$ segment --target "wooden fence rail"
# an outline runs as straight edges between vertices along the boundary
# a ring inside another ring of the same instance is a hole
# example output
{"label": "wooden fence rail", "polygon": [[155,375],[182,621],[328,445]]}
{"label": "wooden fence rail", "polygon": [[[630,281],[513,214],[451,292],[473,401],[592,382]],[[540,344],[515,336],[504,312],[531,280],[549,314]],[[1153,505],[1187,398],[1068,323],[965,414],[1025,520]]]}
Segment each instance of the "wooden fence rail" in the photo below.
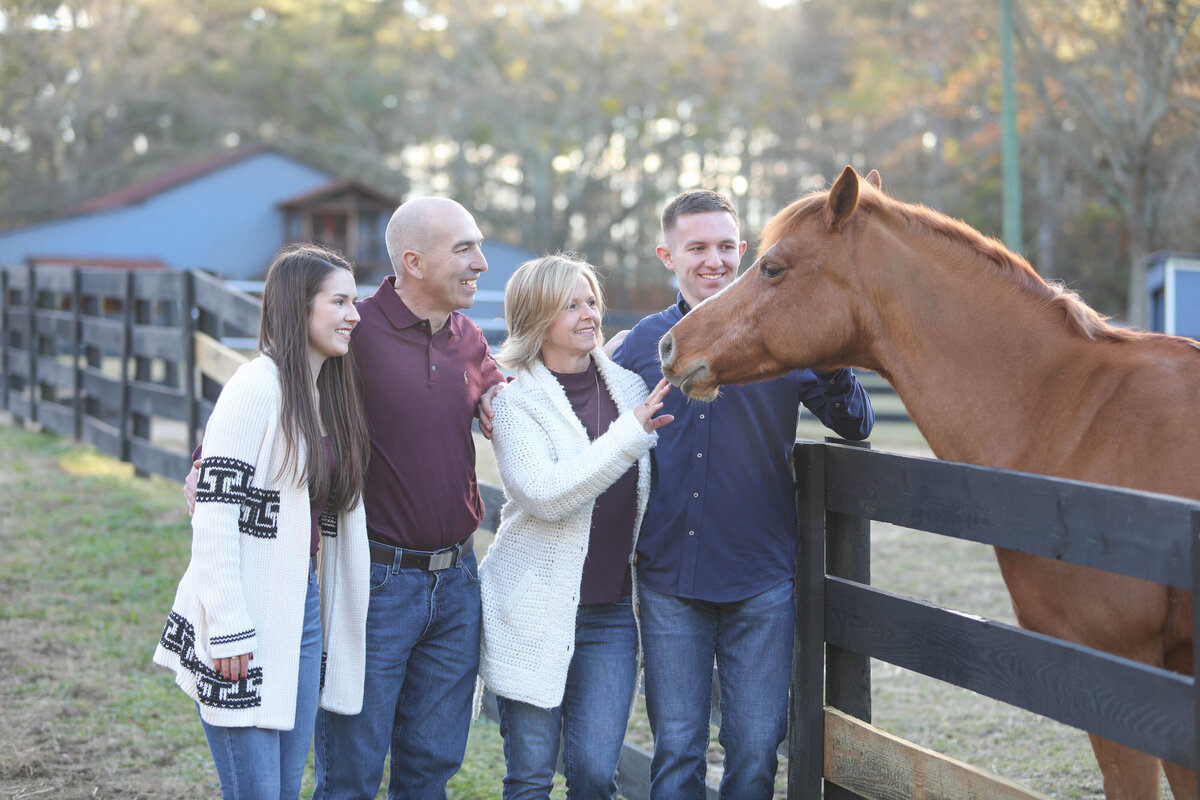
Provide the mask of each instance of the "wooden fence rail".
{"label": "wooden fence rail", "polygon": [[[1158,495],[872,451],[842,443],[799,442],[795,451],[800,543],[796,576],[797,618],[787,753],[789,798],[1039,798],[1044,796],[894,737],[871,726],[870,658],[880,659],[1095,733],[1194,769],[1199,762],[1196,736],[1200,704],[1193,679],[874,588],[870,584],[870,522],[874,520],[1055,558],[1191,590],[1200,574],[1200,504]],[[98,271],[17,267],[0,269],[0,402],[17,422],[31,422],[87,443],[146,472],[181,479],[222,384],[245,357],[220,342],[255,337],[259,302],[202,273]],[[620,790],[630,800],[648,797],[649,752],[628,742],[621,758]],[[504,497],[500,488],[481,484],[487,514],[480,528],[495,531]],[[719,725],[720,713],[714,674],[713,722]]]}
{"label": "wooden fence rail", "polygon": [[133,464],[139,473],[181,477],[189,470],[189,458],[225,377],[213,352],[222,336],[251,334],[257,329],[258,303],[254,299],[226,289],[220,280],[199,272],[122,271],[27,267],[0,269],[0,338],[0,405],[18,421],[28,421],[95,446],[100,451]]}
{"label": "wooden fence rail", "polygon": [[859,522],[875,520],[1071,562],[1191,590],[1200,571],[1200,503],[1167,496],[999,470],[863,450],[835,444],[800,443],[794,452],[801,506],[797,588],[797,635],[793,669],[788,797],[818,797],[825,781],[826,797],[904,798],[909,797],[1042,797],[962,764],[950,769],[936,753],[918,757],[869,726],[871,707],[868,660],[875,658],[1002,701],[1191,768],[1199,764],[1196,732],[1200,706],[1194,679],[993,621],[882,591],[869,585],[870,542]]}

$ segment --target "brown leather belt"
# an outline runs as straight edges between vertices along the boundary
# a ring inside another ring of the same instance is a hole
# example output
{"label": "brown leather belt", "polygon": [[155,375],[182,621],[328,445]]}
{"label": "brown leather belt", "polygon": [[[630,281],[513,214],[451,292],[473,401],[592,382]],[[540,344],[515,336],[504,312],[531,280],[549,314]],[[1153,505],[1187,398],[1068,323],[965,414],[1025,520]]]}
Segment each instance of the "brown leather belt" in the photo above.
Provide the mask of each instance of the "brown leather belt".
{"label": "brown leather belt", "polygon": [[439,571],[461,564],[462,553],[470,550],[473,544],[473,534],[463,542],[440,550],[430,552],[395,547],[369,540],[370,557],[372,562],[394,567],[414,568],[426,571]]}

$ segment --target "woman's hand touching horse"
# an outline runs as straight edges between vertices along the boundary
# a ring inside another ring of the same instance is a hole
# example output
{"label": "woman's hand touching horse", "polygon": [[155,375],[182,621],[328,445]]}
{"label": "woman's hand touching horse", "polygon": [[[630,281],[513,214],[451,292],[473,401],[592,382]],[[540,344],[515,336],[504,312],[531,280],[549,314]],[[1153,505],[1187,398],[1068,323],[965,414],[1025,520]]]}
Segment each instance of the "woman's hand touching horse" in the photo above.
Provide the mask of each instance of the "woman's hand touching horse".
{"label": "woman's hand touching horse", "polygon": [[638,405],[634,412],[635,416],[642,425],[647,433],[651,433],[674,420],[673,415],[667,414],[658,417],[653,416],[664,407],[662,400],[671,388],[670,384],[664,377],[657,385],[644,402]]}

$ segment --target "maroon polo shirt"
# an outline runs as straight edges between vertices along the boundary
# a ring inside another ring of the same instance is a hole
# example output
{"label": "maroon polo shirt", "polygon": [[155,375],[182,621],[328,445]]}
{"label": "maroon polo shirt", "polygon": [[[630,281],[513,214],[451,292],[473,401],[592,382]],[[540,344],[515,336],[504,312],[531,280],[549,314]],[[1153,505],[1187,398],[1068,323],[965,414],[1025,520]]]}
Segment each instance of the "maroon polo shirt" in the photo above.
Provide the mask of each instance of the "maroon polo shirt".
{"label": "maroon polo shirt", "polygon": [[442,329],[432,334],[428,322],[416,316],[395,293],[395,276],[388,276],[375,294],[357,304],[361,319],[354,331],[350,343],[363,383],[363,400],[370,431],[371,451],[365,489],[365,506],[369,539],[390,545],[421,550],[438,550],[461,542],[477,528],[484,511],[475,476],[475,449],[471,430],[478,400],[487,389],[505,379],[489,353],[488,344],[481,329],[464,314],[454,311]]}

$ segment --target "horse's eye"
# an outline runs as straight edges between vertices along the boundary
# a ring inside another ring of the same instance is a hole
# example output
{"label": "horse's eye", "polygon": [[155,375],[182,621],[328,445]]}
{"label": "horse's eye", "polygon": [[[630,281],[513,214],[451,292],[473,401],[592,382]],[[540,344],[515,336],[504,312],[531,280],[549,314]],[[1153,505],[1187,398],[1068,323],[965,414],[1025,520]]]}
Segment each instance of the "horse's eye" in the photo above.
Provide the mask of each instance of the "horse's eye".
{"label": "horse's eye", "polygon": [[781,266],[768,262],[761,263],[760,269],[761,273],[768,279],[773,279],[778,277],[783,274],[784,270]]}

